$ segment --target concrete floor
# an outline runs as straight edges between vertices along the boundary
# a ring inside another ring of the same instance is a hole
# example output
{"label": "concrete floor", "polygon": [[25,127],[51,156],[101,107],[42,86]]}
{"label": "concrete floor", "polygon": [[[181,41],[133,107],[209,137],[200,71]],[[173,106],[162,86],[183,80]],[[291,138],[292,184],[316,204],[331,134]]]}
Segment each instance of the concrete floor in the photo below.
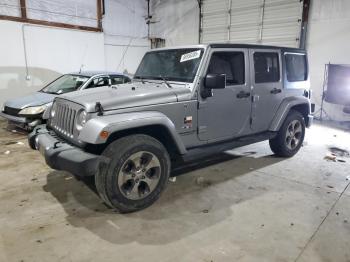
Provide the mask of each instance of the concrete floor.
{"label": "concrete floor", "polygon": [[345,178],[350,175],[350,158],[342,157],[346,162],[328,161],[323,158],[329,153],[328,147],[333,145],[350,150],[350,134],[341,131],[315,125],[307,134],[305,145],[297,155],[290,159],[274,158],[266,142],[234,150],[174,171],[174,175],[178,175],[176,183],[171,183],[158,202],[146,210],[126,215],[116,214],[105,206],[93,191],[92,180],[79,181],[67,173],[49,169],[38,152],[28,149],[25,135],[4,130],[5,122],[0,122],[0,261],[184,261],[350,261],[350,194],[349,181]]}

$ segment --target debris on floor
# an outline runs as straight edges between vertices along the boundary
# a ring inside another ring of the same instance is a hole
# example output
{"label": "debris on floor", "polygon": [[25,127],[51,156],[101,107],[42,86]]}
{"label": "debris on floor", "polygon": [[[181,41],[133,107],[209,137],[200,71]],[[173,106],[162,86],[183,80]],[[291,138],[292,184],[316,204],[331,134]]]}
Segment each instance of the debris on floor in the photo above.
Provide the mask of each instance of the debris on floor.
{"label": "debris on floor", "polygon": [[176,177],[171,177],[170,176],[169,181],[175,183],[176,181]]}
{"label": "debris on floor", "polygon": [[325,156],[324,159],[330,161],[336,162],[336,156],[335,155],[331,155],[329,154]]}
{"label": "debris on floor", "polygon": [[197,177],[196,180],[196,184],[200,186],[206,187],[211,185],[213,183],[209,180],[204,178],[205,177],[199,176],[201,177]]}
{"label": "debris on floor", "polygon": [[347,152],[347,150],[336,147],[329,147],[330,152],[331,150],[332,155],[336,156],[337,157],[350,157],[350,154],[348,150]]}
{"label": "debris on floor", "polygon": [[5,142],[4,145],[8,146],[6,145],[12,145],[17,143],[14,141],[7,141],[9,142]]}
{"label": "debris on floor", "polygon": [[5,155],[9,155],[10,153],[10,151],[8,150],[4,152]]}

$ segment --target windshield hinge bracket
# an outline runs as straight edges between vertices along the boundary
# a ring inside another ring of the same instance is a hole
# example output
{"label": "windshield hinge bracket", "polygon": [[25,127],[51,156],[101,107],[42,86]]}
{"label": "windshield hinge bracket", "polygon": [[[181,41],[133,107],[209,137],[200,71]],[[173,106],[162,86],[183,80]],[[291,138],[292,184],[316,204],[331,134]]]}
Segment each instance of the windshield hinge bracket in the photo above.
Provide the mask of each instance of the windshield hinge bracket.
{"label": "windshield hinge bracket", "polygon": [[96,102],[95,108],[95,112],[96,111],[98,116],[102,116],[103,114],[104,109],[103,108],[100,102]]}

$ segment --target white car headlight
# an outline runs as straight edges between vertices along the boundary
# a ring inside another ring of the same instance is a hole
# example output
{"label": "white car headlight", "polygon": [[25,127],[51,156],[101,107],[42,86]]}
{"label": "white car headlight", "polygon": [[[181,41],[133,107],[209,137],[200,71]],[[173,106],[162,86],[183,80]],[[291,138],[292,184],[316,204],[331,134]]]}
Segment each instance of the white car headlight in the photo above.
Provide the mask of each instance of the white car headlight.
{"label": "white car headlight", "polygon": [[87,112],[85,110],[81,110],[78,114],[76,122],[76,126],[77,130],[79,130],[80,131],[86,123],[87,119]]}
{"label": "white car headlight", "polygon": [[46,105],[37,106],[33,107],[29,107],[22,109],[19,113],[19,115],[35,115],[43,113],[46,109],[48,104],[44,104]]}

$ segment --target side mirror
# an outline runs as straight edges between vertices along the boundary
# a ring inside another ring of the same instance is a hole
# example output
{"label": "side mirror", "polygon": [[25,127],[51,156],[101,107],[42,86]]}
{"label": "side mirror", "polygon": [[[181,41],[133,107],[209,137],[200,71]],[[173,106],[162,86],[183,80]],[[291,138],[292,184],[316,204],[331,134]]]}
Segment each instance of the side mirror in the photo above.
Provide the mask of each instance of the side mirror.
{"label": "side mirror", "polygon": [[221,89],[225,88],[226,84],[226,75],[224,74],[207,74],[205,78],[204,87],[207,89]]}

